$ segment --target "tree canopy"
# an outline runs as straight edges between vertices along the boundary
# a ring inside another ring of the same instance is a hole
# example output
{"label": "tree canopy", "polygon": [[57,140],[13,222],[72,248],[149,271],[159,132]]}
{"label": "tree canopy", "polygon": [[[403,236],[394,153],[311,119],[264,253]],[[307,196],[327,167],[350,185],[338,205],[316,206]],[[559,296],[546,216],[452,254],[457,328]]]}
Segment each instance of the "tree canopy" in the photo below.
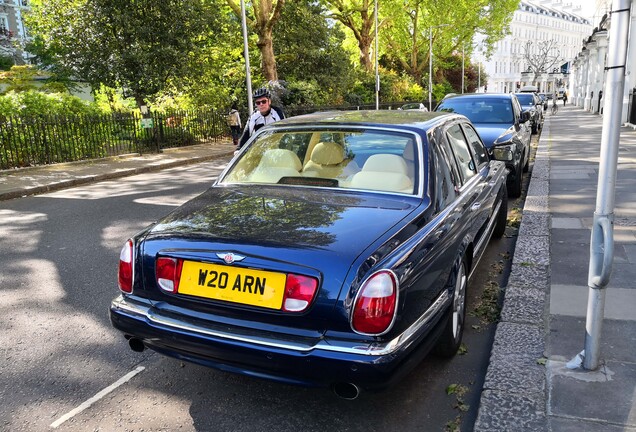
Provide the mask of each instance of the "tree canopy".
{"label": "tree canopy", "polygon": [[[26,22],[34,39],[32,50],[41,66],[59,77],[72,77],[86,82],[96,89],[106,86],[121,90],[142,106],[162,95],[185,96],[195,104],[228,104],[233,100],[245,100],[246,91],[240,3],[236,0],[34,0]],[[372,78],[375,35],[375,2],[371,0],[252,0],[245,3],[252,80],[257,86],[283,79],[287,89],[286,104],[336,104],[344,101],[371,102],[375,84]],[[479,34],[486,49],[505,36],[518,0],[381,0],[378,11],[381,92],[394,92],[395,97],[417,97],[427,85],[429,57],[434,57],[434,83],[443,84],[442,89],[461,91],[461,68],[458,73],[457,56],[463,53],[467,64],[466,80],[471,72],[470,62],[475,34]]]}
{"label": "tree canopy", "polygon": [[122,89],[137,102],[139,106],[146,104],[147,98],[163,90],[171,79],[188,73],[189,57],[196,54],[202,33],[205,28],[205,18],[208,11],[200,0],[184,2],[177,0],[50,0],[33,3],[34,13],[28,23],[33,32],[42,38],[52,56],[75,75],[95,87],[101,84]]}

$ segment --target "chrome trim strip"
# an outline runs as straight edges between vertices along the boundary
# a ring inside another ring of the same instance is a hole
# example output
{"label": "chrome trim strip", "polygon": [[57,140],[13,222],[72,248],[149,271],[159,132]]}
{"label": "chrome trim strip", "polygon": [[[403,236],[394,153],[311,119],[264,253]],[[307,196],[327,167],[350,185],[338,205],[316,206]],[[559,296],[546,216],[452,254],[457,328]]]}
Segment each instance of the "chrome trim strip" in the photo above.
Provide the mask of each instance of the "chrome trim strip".
{"label": "chrome trim strip", "polygon": [[[490,240],[494,227],[494,223],[496,222],[499,210],[501,206],[501,200],[496,207],[493,213],[489,223],[482,237],[479,242],[474,249],[475,252],[482,251],[479,254],[480,258],[483,252],[481,247],[486,245],[483,244],[489,240]],[[476,265],[472,266],[476,268]],[[475,255],[472,257],[475,258]]]}
{"label": "chrome trim strip", "polygon": [[379,356],[390,354],[398,350],[404,345],[416,334],[418,330],[431,320],[433,316],[439,312],[449,300],[449,293],[445,290],[423,315],[400,335],[388,342],[379,344],[374,343],[361,345],[350,342],[322,340],[313,346],[304,345],[297,343],[290,343],[267,338],[259,338],[251,336],[246,336],[213,330],[160,315],[152,311],[150,307],[128,301],[121,295],[112,301],[111,309],[118,310],[143,319],[156,324],[191,332],[242,342],[301,352],[309,352],[316,349],[326,351],[360,355]]}

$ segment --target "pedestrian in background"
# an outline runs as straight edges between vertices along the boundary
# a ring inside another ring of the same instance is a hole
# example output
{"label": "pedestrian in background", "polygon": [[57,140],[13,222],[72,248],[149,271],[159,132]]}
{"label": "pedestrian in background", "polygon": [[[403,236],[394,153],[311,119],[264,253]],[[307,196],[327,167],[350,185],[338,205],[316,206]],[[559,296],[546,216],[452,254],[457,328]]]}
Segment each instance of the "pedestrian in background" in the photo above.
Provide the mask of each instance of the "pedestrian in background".
{"label": "pedestrian in background", "polygon": [[568,98],[567,96],[567,92],[564,91],[563,96],[563,105],[565,106],[566,103]]}
{"label": "pedestrian in background", "polygon": [[239,140],[241,133],[241,123],[240,114],[237,108],[236,101],[232,105],[227,118],[228,125],[230,126],[232,139],[234,145],[238,145]]}

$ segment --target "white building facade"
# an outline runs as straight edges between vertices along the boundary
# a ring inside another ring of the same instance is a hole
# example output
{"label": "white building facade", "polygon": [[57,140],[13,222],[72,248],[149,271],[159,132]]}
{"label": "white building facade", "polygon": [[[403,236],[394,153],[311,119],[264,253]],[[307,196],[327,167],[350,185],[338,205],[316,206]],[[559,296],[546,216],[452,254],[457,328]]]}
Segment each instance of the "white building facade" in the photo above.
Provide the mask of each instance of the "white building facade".
{"label": "white building facade", "polygon": [[13,57],[17,60],[25,60],[26,53],[22,50],[28,38],[27,31],[23,21],[24,15],[30,8],[28,0],[0,0],[0,38],[3,38],[0,42],[0,55]]}
{"label": "white building facade", "polygon": [[567,87],[569,79],[567,66],[560,70],[577,55],[581,49],[584,38],[588,37],[592,30],[592,25],[588,20],[576,14],[579,9],[558,0],[539,0],[535,1],[521,1],[510,25],[510,34],[498,43],[490,59],[481,59],[488,76],[487,87],[480,90],[490,92],[514,92],[524,85],[536,85],[540,92],[553,93],[560,87]]}
{"label": "white building facade", "polygon": [[572,95],[571,102],[577,106],[591,112],[602,114],[604,101],[603,94],[607,76],[606,67],[621,67],[622,65],[607,65],[608,50],[610,43],[616,43],[618,47],[627,44],[627,60],[625,66],[625,75],[624,92],[622,98],[622,112],[621,123],[626,124],[636,125],[636,3],[632,0],[630,12],[629,35],[627,41],[611,41],[609,36],[612,23],[611,14],[606,14],[585,40],[582,48],[573,60],[571,69],[572,75],[569,89]]}

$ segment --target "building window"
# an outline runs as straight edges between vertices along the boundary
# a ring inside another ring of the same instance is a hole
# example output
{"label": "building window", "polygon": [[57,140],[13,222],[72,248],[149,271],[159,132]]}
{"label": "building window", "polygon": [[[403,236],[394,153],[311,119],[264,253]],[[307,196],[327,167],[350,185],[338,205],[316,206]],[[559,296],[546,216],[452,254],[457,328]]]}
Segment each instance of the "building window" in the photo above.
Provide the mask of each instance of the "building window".
{"label": "building window", "polygon": [[2,14],[1,16],[0,14],[0,29],[7,30],[9,30],[8,24],[8,20],[7,15]]}

